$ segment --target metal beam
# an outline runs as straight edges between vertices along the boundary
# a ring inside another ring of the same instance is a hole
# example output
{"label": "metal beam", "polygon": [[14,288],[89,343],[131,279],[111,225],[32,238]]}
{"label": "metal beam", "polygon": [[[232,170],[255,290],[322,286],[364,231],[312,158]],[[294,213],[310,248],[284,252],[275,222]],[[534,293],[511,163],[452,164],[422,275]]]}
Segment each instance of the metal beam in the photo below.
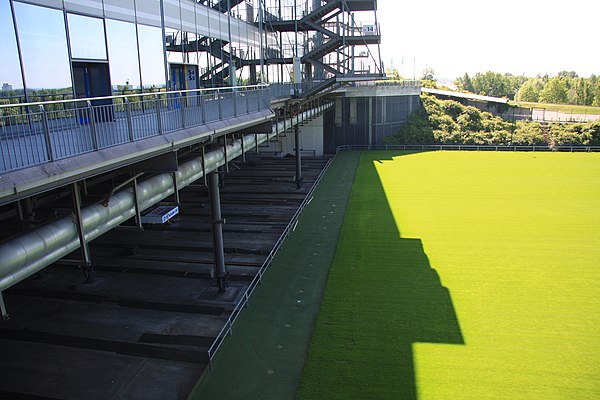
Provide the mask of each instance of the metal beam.
{"label": "metal beam", "polygon": [[6,308],[3,297],[2,292],[0,292],[0,310],[2,317],[4,320],[8,320],[9,319],[9,315]]}
{"label": "metal beam", "polygon": [[220,292],[225,291],[225,287],[227,276],[225,265],[224,247],[222,226],[226,221],[222,219],[220,202],[219,181],[219,174],[216,172],[212,172],[208,174],[209,182],[209,195],[211,207],[211,217],[213,241],[214,265],[214,277],[216,278],[218,287]]}
{"label": "metal beam", "polygon": [[299,128],[298,125],[294,125],[295,141],[295,146],[296,168],[296,175],[295,179],[296,183],[296,188],[301,190],[302,184],[302,180],[301,159],[300,136]]}
{"label": "metal beam", "polygon": [[76,224],[80,247],[82,260],[81,268],[85,276],[86,282],[90,282],[93,278],[93,266],[90,254],[89,246],[85,238],[85,234],[81,214],[81,202],[79,184],[77,181],[72,184],[72,193],[74,208],[74,216]]}

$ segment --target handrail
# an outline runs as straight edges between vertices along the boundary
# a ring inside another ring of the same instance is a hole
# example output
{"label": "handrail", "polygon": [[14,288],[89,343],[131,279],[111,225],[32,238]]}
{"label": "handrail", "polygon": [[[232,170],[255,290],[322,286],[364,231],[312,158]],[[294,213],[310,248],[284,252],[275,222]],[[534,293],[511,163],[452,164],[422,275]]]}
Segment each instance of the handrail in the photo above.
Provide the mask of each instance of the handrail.
{"label": "handrail", "polygon": [[532,152],[537,151],[578,152],[600,152],[600,146],[573,145],[569,146],[528,145],[478,145],[472,144],[454,145],[446,144],[432,145],[425,144],[421,145],[341,145],[336,147],[336,154],[342,151],[357,150],[408,150],[425,151],[442,150],[465,151],[530,151]]}
{"label": "handrail", "polygon": [[244,293],[243,297],[233,310],[220,332],[215,338],[212,344],[207,351],[210,369],[212,360],[224,341],[226,335],[231,335],[233,324],[237,319],[242,308],[248,305],[249,300],[255,289],[262,280],[262,277],[271,264],[284,241],[291,231],[295,230],[298,220],[305,208],[312,200],[312,196],[323,176],[329,167],[333,159],[332,156],[328,161],[323,169],[318,176],[300,205],[294,214],[281,235],[276,242],[273,248],[261,266],[258,272],[253,279]]}
{"label": "handrail", "polygon": [[267,83],[257,85],[199,89],[122,95],[53,101],[24,103],[0,106],[0,146],[5,150],[0,156],[0,171],[9,171],[55,161],[130,142],[136,141],[214,122],[269,109],[271,105],[271,92]]}
{"label": "handrail", "polygon": [[258,85],[238,86],[233,86],[209,88],[194,89],[171,91],[165,91],[119,95],[118,95],[84,98],[78,98],[62,100],[35,102],[7,104],[0,105],[0,109],[5,108],[24,107],[28,107],[52,104],[73,103],[88,101],[118,99],[131,98],[136,98],[149,96],[153,97],[159,95],[171,95],[193,93],[202,93],[206,92],[240,90],[267,88],[269,84],[256,84]]}

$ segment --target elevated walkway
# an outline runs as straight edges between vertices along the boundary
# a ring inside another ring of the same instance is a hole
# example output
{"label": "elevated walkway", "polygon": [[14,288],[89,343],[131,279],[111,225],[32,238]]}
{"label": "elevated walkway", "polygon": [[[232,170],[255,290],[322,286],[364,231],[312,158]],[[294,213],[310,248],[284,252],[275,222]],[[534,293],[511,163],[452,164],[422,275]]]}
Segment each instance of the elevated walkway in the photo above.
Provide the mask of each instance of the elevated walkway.
{"label": "elevated walkway", "polygon": [[[120,96],[98,99],[72,100],[0,107],[0,205],[5,204],[82,179],[159,156],[175,157],[178,150],[205,143],[233,132],[258,133],[272,133],[271,121],[274,115],[270,105],[273,98],[283,101],[292,95],[287,85],[259,86],[225,88]],[[95,105],[96,101],[106,101],[110,104]]]}
{"label": "elevated walkway", "polygon": [[[243,124],[231,125],[223,130],[238,129],[238,139],[229,142],[225,141],[214,150],[190,159],[176,168],[174,172],[166,172],[152,176],[138,185],[137,194],[129,188],[113,193],[109,204],[98,202],[81,210],[81,225],[82,233],[87,243],[100,236],[136,215],[137,210],[145,210],[185,187],[200,179],[231,161],[286,131],[291,126],[300,124],[332,107],[332,102],[315,106],[273,123],[269,120],[268,127],[261,125],[254,131],[251,126],[243,130]],[[0,244],[0,293],[6,289],[37,272],[80,247],[77,222],[70,215]],[[105,166],[116,166],[113,159],[108,159]],[[70,176],[71,181],[81,180],[81,177]],[[136,155],[131,154],[130,162],[136,161]],[[59,176],[51,176],[47,179],[59,180]],[[43,171],[47,168],[44,165],[36,167]],[[256,120],[261,121],[267,117],[261,116]],[[10,196],[19,196],[19,191]]]}

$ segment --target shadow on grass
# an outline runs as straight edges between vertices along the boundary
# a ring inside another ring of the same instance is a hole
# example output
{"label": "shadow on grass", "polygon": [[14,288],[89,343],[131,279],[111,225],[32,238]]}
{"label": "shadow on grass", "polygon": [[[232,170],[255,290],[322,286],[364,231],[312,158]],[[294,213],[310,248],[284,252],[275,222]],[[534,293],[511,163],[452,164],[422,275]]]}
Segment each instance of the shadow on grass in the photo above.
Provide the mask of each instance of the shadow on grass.
{"label": "shadow on grass", "polygon": [[362,153],[367,162],[361,164],[370,181],[371,198],[370,207],[377,211],[377,224],[382,225],[381,234],[376,233],[372,240],[387,244],[386,259],[392,262],[388,267],[398,276],[392,279],[397,284],[395,292],[395,311],[400,318],[396,319],[399,324],[398,333],[394,341],[401,355],[399,361],[398,370],[401,387],[402,399],[418,399],[418,394],[413,349],[413,343],[465,344],[449,290],[443,286],[436,270],[431,266],[420,239],[416,238],[403,238],[395,220],[380,177],[374,162],[392,162],[394,156],[408,156],[416,153],[402,153],[386,154],[386,158],[370,158],[367,153]]}
{"label": "shadow on grass", "polygon": [[334,260],[299,392],[299,399],[326,398],[401,399],[416,400],[418,395],[413,349],[413,343],[465,344],[449,290],[441,284],[439,275],[430,264],[420,239],[401,237],[376,168],[374,164],[392,161],[391,156],[407,155],[411,153],[363,152],[340,236]]}

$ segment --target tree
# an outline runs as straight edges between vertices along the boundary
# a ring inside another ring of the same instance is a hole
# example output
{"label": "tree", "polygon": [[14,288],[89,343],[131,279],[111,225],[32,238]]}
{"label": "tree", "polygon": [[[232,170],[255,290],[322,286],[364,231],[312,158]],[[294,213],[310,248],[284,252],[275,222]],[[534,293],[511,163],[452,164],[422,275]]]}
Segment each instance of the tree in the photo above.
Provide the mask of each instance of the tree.
{"label": "tree", "polygon": [[574,71],[562,71],[558,73],[558,75],[559,77],[571,79],[578,78],[578,74]]}
{"label": "tree", "polygon": [[463,77],[460,77],[455,80],[454,83],[457,87],[459,90],[473,93],[474,91],[473,83],[471,77],[467,74],[469,73],[465,73]]}
{"label": "tree", "polygon": [[539,100],[540,94],[544,86],[542,80],[538,78],[532,78],[527,81],[520,87],[518,91],[517,100],[521,101],[534,102],[538,102]]}
{"label": "tree", "polygon": [[432,81],[436,81],[435,74],[434,70],[430,67],[426,67],[423,71],[421,79],[424,80]]}
{"label": "tree", "polygon": [[400,81],[404,80],[403,79],[400,75],[397,69],[393,68],[387,68],[386,71],[386,75],[388,80]]}
{"label": "tree", "polygon": [[549,103],[559,104],[563,104],[567,103],[567,91],[566,86],[563,80],[559,77],[553,77],[545,84],[544,88],[541,92],[539,101]]}
{"label": "tree", "polygon": [[514,98],[514,91],[508,75],[504,75],[490,71],[489,71],[484,74],[478,72],[472,79],[473,88],[475,93],[482,95],[498,97],[505,97]]}

